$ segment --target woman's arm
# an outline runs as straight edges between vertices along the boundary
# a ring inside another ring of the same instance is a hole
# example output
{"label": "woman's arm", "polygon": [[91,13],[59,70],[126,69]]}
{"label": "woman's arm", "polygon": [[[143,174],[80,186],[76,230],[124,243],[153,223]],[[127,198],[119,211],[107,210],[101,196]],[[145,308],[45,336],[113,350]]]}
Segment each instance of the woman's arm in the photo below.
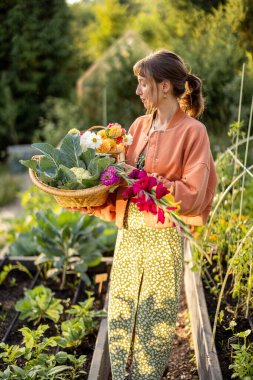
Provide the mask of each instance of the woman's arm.
{"label": "woman's arm", "polygon": [[[214,185],[218,183],[218,179],[214,169],[212,153],[211,154],[209,139],[205,126],[198,128],[192,128],[191,135],[185,147],[183,160],[182,177],[178,180],[172,180],[163,176],[158,173],[151,173],[154,176],[168,188],[173,187],[172,193],[175,197],[175,201],[181,201],[180,208],[181,206],[181,213],[185,215],[198,215],[202,208],[203,203],[206,203],[206,197],[211,198],[213,195],[211,191],[215,192]],[[208,186],[210,175],[210,169],[212,169],[211,175],[215,177],[212,182],[212,189],[209,189],[211,192],[208,193]]]}
{"label": "woman's arm", "polygon": [[174,195],[176,203],[181,200],[180,208],[181,206],[181,213],[185,215],[197,215],[201,211],[201,207],[206,196],[207,192],[207,188],[209,177],[209,170],[208,166],[204,163],[199,163],[187,171],[184,172],[181,179],[179,180],[172,181],[156,173],[152,174],[169,189],[173,185],[173,189],[172,194]]}

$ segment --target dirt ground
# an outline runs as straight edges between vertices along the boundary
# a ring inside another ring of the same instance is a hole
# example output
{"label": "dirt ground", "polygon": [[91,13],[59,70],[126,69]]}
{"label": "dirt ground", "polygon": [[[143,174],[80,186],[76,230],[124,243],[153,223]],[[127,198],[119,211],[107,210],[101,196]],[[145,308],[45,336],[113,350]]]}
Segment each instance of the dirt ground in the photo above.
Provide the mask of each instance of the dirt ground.
{"label": "dirt ground", "polygon": [[180,308],[177,321],[175,338],[172,351],[168,362],[168,366],[166,376],[162,377],[162,380],[168,380],[166,379],[175,380],[183,379],[186,380],[195,380],[199,379],[196,366],[193,346],[189,316],[185,296],[184,289],[182,289],[180,303]]}
{"label": "dirt ground", "polygon": [[[199,380],[195,359],[191,332],[191,328],[186,300],[185,296],[184,287],[182,289],[180,300],[180,309],[178,315],[174,342],[172,351],[168,362],[168,366],[165,372],[165,375],[160,380]],[[113,379],[112,378],[110,373],[109,380]]]}

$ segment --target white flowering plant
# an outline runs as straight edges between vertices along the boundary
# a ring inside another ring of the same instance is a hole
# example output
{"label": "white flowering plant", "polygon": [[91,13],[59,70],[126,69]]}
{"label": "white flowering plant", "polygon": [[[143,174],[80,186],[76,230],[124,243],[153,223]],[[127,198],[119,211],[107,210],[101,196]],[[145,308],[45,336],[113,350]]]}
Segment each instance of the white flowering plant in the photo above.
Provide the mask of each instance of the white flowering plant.
{"label": "white flowering plant", "polygon": [[[76,129],[71,129],[65,136],[62,141],[60,148],[56,148],[47,143],[33,143],[32,147],[38,149],[42,154],[39,160],[32,159],[30,160],[20,160],[20,163],[34,171],[42,182],[50,186],[62,189],[75,190],[93,187],[101,184],[105,184],[108,176],[113,175],[115,183],[120,181],[120,177],[116,173],[111,171],[108,173],[108,167],[113,168],[112,165],[116,163],[116,159],[109,154],[103,151],[103,143],[105,139],[99,133],[97,134],[90,131],[82,132]],[[109,134],[111,139],[115,138],[122,137],[122,141],[118,140],[119,144],[128,145],[132,142],[132,136],[124,132],[122,136],[122,130],[120,124],[110,124],[107,129],[110,129]],[[119,134],[119,127],[121,130],[121,136],[117,136],[117,131]],[[115,127],[109,127],[110,125]]]}

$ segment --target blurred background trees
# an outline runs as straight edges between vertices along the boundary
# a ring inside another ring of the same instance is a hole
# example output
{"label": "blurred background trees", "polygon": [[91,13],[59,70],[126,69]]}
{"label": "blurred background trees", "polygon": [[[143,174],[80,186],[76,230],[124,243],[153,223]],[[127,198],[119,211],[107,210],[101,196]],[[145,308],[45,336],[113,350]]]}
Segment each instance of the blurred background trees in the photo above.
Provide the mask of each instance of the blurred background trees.
{"label": "blurred background trees", "polygon": [[[144,0],[87,0],[71,5],[62,0],[43,0],[39,2],[32,0],[3,0],[0,4],[0,138],[0,149],[3,158],[7,145],[21,143],[29,143],[34,139],[58,140],[61,135],[74,126],[84,130],[95,123],[99,125],[115,121],[128,128],[134,119],[145,112],[135,94],[136,82],[132,72],[134,62],[149,51],[162,47],[174,51],[182,57],[191,71],[203,80],[204,95],[206,100],[206,109],[201,119],[215,136],[225,135],[229,124],[237,119],[241,74],[243,62],[246,68],[242,116],[247,121],[251,101],[253,82],[253,26],[251,21],[253,12],[253,0],[228,0],[207,2],[202,0],[180,0],[176,2],[171,0],[148,1]],[[135,36],[135,43],[128,44],[125,37],[130,29]]]}

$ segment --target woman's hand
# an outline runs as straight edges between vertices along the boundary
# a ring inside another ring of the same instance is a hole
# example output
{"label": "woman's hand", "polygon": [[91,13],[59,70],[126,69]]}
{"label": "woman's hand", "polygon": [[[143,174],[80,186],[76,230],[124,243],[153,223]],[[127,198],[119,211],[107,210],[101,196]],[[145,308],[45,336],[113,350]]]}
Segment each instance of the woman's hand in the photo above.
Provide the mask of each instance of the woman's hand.
{"label": "woman's hand", "polygon": [[89,215],[94,215],[95,211],[96,211],[96,207],[72,207],[74,208],[70,207],[65,207],[65,209],[66,209],[73,212],[78,212]]}
{"label": "woman's hand", "polygon": [[129,173],[135,169],[137,168],[135,167],[134,167],[125,163],[126,162],[121,162],[121,166],[125,168],[127,173]]}

